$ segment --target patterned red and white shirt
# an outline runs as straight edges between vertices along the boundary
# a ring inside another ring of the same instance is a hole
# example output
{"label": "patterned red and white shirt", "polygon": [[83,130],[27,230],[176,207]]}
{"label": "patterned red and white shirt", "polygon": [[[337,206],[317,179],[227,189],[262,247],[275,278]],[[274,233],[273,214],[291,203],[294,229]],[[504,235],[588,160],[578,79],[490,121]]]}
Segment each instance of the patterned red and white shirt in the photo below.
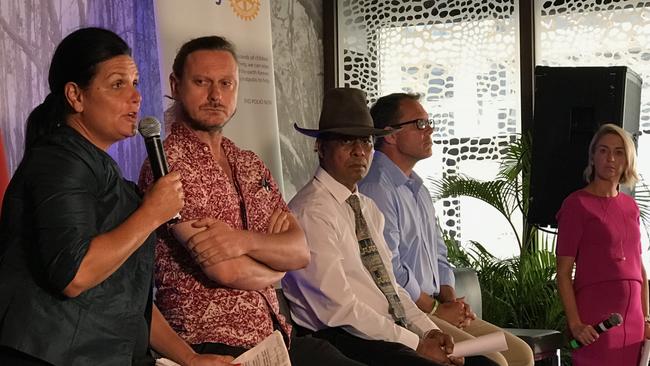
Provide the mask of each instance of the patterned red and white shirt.
{"label": "patterned red and white shirt", "polygon": [[[249,348],[257,344],[274,331],[274,317],[285,334],[290,334],[291,327],[279,312],[279,305],[273,285],[258,291],[241,290],[224,287],[209,279],[191,257],[187,249],[164,229],[159,229],[156,247],[155,283],[157,288],[156,303],[163,315],[180,336],[192,345],[209,342]],[[181,212],[182,220],[189,221],[213,216],[234,228],[266,232],[273,211],[277,208],[288,209],[269,170],[255,153],[240,149],[230,140],[223,137],[222,146],[241,194],[212,156],[209,146],[201,141],[183,124],[177,122],[172,124],[171,133],[164,142],[164,148],[171,171],[180,171],[185,197],[185,205]],[[150,167],[147,160],[140,175],[140,186],[145,189],[152,184],[153,179]]]}

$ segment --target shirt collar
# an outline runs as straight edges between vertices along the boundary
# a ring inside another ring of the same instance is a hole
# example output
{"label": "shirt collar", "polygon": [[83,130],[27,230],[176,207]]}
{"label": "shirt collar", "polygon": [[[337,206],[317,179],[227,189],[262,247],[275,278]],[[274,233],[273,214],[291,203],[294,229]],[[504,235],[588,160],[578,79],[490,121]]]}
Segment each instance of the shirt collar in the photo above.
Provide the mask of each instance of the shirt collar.
{"label": "shirt collar", "polygon": [[[182,138],[182,139],[189,140],[191,144],[183,144],[186,146],[191,147],[195,147],[194,151],[195,150],[202,150],[205,152],[210,151],[209,145],[200,140],[185,123],[180,120],[179,118],[173,117],[172,121],[171,129],[171,133]],[[227,158],[229,159],[235,147],[234,143],[226,137],[222,136],[221,146],[222,146],[225,152]]]}
{"label": "shirt collar", "polygon": [[190,140],[194,143],[208,146],[201,141],[195,136],[189,128],[183,123],[177,119],[172,122],[171,129],[171,134],[177,135]]}
{"label": "shirt collar", "polygon": [[358,195],[358,191],[355,184],[355,191],[351,192],[348,188],[334,179],[329,173],[319,166],[315,174],[315,179],[319,181],[332,195],[340,204],[345,203],[347,199],[350,195],[354,194]]}
{"label": "shirt collar", "polygon": [[405,185],[414,192],[417,192],[424,182],[419,175],[412,170],[410,177],[405,175],[403,171],[388,157],[382,151],[375,151],[372,165],[377,165],[376,167],[380,169],[389,179],[395,187]]}

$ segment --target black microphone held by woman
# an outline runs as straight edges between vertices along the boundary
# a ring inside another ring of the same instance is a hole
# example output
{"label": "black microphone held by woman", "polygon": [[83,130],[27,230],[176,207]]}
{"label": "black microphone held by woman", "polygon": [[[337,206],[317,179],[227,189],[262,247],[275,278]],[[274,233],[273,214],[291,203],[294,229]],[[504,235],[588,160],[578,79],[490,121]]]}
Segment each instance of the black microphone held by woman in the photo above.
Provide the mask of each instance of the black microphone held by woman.
{"label": "black microphone held by woman", "polygon": [[[161,124],[155,117],[149,116],[142,119],[138,124],[138,130],[143,137],[149,160],[155,181],[169,173],[169,167],[164,152],[162,142],[160,137],[161,133]],[[178,212],[167,224],[175,224],[182,218]]]}
{"label": "black microphone held by woman", "polygon": [[155,117],[149,116],[140,120],[138,126],[138,130],[144,139],[146,148],[152,171],[155,180],[157,180],[161,177],[168,174],[169,170],[160,136],[161,136],[161,124]]}

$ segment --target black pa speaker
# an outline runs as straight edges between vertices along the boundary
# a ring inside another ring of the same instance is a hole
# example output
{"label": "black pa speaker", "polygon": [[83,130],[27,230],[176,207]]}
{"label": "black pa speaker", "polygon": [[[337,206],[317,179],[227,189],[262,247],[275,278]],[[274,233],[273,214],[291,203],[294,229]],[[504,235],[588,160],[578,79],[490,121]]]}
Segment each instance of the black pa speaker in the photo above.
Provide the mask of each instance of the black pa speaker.
{"label": "black pa speaker", "polygon": [[582,175],[588,160],[588,146],[596,130],[604,123],[612,123],[622,127],[633,135],[636,143],[639,127],[641,85],[642,79],[628,67],[553,67],[537,66],[535,70],[535,88],[534,121],[532,129],[532,158],[530,184],[530,202],[528,214],[528,223],[543,226],[557,226],[555,215],[559,209],[563,200],[572,192],[587,185]]}

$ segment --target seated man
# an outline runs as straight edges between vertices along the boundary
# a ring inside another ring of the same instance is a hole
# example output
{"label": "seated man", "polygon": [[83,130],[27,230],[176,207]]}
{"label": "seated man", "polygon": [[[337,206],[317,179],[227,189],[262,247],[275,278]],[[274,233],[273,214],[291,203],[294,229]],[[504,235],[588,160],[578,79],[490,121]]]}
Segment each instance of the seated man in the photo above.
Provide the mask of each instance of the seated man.
{"label": "seated man", "polygon": [[[432,156],[432,141],[433,123],[419,101],[419,96],[415,94],[395,93],[378,99],[371,109],[375,128],[400,129],[394,133],[376,141],[373,163],[368,174],[359,184],[359,191],[373,199],[385,217],[384,237],[393,254],[392,265],[398,283],[409,293],[410,297],[422,311],[428,314],[440,329],[458,341],[502,330],[491,324],[475,317],[463,299],[457,299],[454,288],[454,274],[447,260],[447,250],[437,225],[431,197],[422,180],[412,169],[418,161]],[[534,361],[532,351],[526,343],[510,333],[506,333],[508,350],[501,353],[493,353],[486,355],[503,366],[532,366]]]}
{"label": "seated man", "polygon": [[[366,173],[370,163],[374,135],[386,135],[389,131],[373,128],[363,92],[357,89],[338,88],[328,91],[325,95],[318,130],[295,128],[304,134],[317,138],[316,144],[320,165],[313,179],[299,191],[289,205],[305,231],[311,254],[311,262],[305,269],[288,272],[282,282],[285,293],[290,302],[294,321],[315,337],[326,339],[348,357],[366,364],[377,365],[435,365],[462,364],[463,358],[448,357],[454,347],[452,339],[438,330],[434,323],[418,309],[405,291],[397,285],[390,264],[390,252],[383,238],[383,215],[369,198],[357,193],[356,184]],[[468,358],[468,364],[492,364],[488,359],[480,358]]]}
{"label": "seated man", "polygon": [[[174,61],[170,82],[175,104],[166,116],[171,124],[171,132],[163,144],[171,170],[180,172],[185,198],[181,222],[172,227],[173,236],[164,228],[158,231],[159,237],[156,246],[155,282],[157,287],[156,304],[171,326],[199,353],[216,353],[237,356],[259,343],[277,329],[284,335],[293,365],[360,365],[345,357],[327,342],[309,337],[290,338],[291,327],[279,310],[279,305],[273,285],[283,277],[285,271],[303,268],[310,260],[303,232],[289,211],[269,171],[256,154],[240,149],[221,132],[235,112],[238,92],[238,65],[233,45],[221,37],[211,36],[191,40],[181,47]],[[153,180],[150,166],[145,164],[141,176],[141,186],[149,187]]]}

